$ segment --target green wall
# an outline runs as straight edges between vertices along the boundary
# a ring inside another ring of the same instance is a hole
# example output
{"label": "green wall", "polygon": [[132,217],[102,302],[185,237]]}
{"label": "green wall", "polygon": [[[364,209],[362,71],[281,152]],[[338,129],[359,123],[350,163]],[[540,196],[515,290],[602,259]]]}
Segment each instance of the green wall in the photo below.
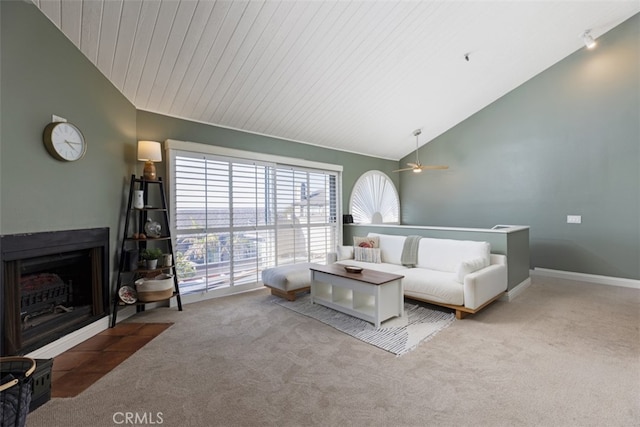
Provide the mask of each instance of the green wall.
{"label": "green wall", "polygon": [[[636,15],[598,39],[598,47],[593,50],[581,49],[430,142],[420,150],[420,158],[427,163],[448,164],[451,169],[418,175],[402,174],[400,188],[403,224],[415,225],[491,228],[495,224],[530,225],[531,266],[640,280],[640,16]],[[568,214],[582,215],[582,224],[566,224]],[[412,159],[412,154],[401,160],[402,164]]]}
{"label": "green wall", "polygon": [[[397,162],[340,151],[239,131],[166,116],[144,111],[138,111],[137,125],[138,129],[138,139],[162,141],[166,139],[173,139],[207,144],[274,155],[278,155],[340,165],[344,166],[342,177],[343,183],[343,211],[347,213],[349,198],[355,181],[364,173],[373,169],[382,171],[395,181],[396,188],[399,184],[398,174],[391,172],[399,166]],[[158,172],[162,175],[164,167],[158,165]]]}
{"label": "green wall", "polygon": [[[0,234],[7,234],[103,227],[111,228],[111,253],[115,252],[126,185],[125,181],[135,170],[136,119],[135,108],[126,99],[32,3],[17,2],[0,2],[0,116],[2,120],[0,135],[2,154],[0,161]],[[42,142],[42,132],[53,114],[66,118],[82,130],[88,145],[85,157],[79,161],[70,163],[57,161],[48,154]]]}

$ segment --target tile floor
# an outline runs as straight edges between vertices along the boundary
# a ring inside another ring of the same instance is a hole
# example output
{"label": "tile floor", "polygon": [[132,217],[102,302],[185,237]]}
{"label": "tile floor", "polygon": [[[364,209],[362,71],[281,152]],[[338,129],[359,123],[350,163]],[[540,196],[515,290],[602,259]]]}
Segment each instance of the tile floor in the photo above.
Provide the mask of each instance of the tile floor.
{"label": "tile floor", "polygon": [[77,395],[114,368],[162,332],[172,325],[172,323],[121,323],[112,328],[108,329],[55,357],[52,372],[52,397],[73,397]]}

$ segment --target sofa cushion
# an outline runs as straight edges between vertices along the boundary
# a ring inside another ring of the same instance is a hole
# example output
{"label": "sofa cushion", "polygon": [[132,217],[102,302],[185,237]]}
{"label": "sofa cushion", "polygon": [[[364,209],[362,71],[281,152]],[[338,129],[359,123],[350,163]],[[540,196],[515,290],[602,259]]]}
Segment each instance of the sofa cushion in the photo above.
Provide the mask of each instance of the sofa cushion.
{"label": "sofa cushion", "polygon": [[337,260],[353,259],[354,257],[354,247],[352,246],[337,246],[336,251]]}
{"label": "sofa cushion", "polygon": [[389,273],[393,273],[404,274],[405,271],[409,270],[408,268],[401,265],[394,264],[388,263],[371,263],[359,261],[351,260],[345,260],[341,261],[338,261],[334,264],[345,265],[356,266],[361,268]]}
{"label": "sofa cushion", "polygon": [[429,238],[422,238],[419,243],[417,267],[453,273],[456,273],[458,267],[461,262],[472,259],[479,258],[484,259],[485,265],[489,265],[490,255],[490,244],[486,242],[443,239]]}
{"label": "sofa cushion", "polygon": [[355,236],[353,237],[354,243],[354,247],[377,248],[379,248],[379,238],[377,237],[363,237]]}
{"label": "sofa cushion", "polygon": [[451,273],[433,270],[429,270],[420,268],[410,268],[402,272],[404,277],[402,282],[405,296],[417,298],[445,304],[460,305],[464,305],[464,286],[457,282],[455,273]]}
{"label": "sofa cushion", "polygon": [[486,261],[482,258],[472,258],[474,259],[465,260],[460,262],[456,270],[456,278],[459,283],[464,283],[464,278],[466,275],[479,270],[487,266]]}
{"label": "sofa cushion", "polygon": [[377,237],[379,241],[379,246],[381,253],[381,261],[387,263],[397,264],[401,265],[401,256],[406,236],[387,235],[374,233],[368,233],[368,237]]}
{"label": "sofa cushion", "polygon": [[358,247],[354,247],[354,260],[371,263],[381,263],[380,248]]}

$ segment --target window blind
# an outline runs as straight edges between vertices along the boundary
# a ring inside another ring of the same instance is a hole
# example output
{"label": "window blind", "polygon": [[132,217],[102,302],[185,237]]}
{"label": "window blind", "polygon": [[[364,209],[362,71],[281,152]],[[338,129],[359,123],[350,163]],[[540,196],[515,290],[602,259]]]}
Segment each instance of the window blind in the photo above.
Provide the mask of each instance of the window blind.
{"label": "window blind", "polygon": [[258,284],[262,270],[273,266],[303,262],[325,263],[327,252],[334,250],[339,239],[338,218],[339,172],[320,170],[248,159],[233,158],[189,151],[169,150],[170,164],[172,219],[176,241],[176,262],[181,293],[185,294],[248,284]]}

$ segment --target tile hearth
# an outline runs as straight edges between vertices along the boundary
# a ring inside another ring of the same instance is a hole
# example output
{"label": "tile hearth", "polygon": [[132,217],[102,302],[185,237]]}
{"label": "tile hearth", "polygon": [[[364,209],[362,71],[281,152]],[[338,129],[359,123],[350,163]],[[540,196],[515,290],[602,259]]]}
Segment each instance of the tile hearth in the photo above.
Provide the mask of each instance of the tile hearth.
{"label": "tile hearth", "polygon": [[121,323],[83,342],[54,358],[52,373],[52,388],[51,397],[63,398],[76,396],[113,369],[174,323]]}

